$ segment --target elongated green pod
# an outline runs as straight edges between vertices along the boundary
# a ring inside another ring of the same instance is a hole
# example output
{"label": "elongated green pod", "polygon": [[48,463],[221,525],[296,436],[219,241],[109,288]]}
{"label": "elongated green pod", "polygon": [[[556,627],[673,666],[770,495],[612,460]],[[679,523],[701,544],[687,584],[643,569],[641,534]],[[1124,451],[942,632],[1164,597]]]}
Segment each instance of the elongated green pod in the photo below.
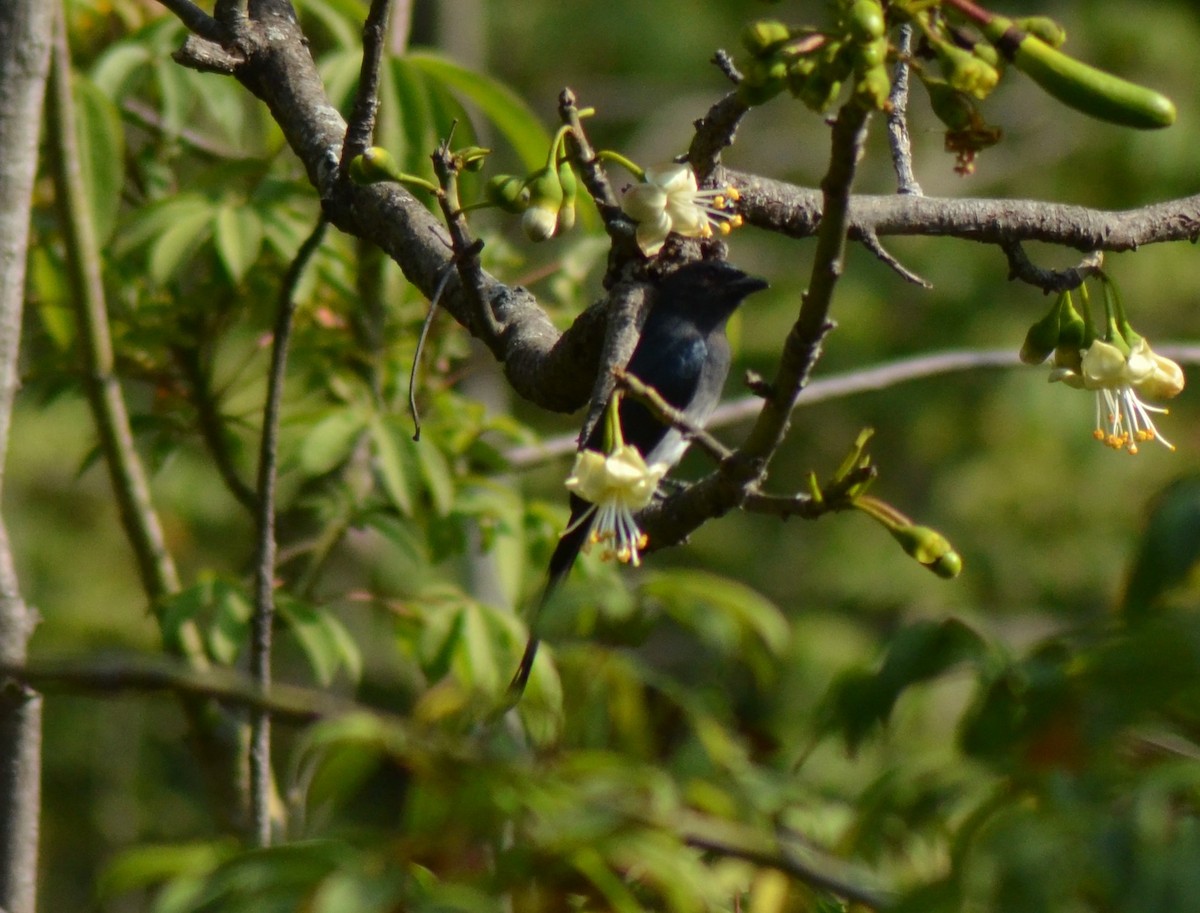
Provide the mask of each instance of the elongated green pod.
{"label": "elongated green pod", "polygon": [[1161,94],[1090,66],[1051,47],[1040,39],[1021,30],[1009,19],[995,15],[981,30],[1005,57],[1049,94],[1063,103],[1090,116],[1121,125],[1144,129],[1164,128],[1173,124],[1176,118],[1176,108],[1170,100]]}

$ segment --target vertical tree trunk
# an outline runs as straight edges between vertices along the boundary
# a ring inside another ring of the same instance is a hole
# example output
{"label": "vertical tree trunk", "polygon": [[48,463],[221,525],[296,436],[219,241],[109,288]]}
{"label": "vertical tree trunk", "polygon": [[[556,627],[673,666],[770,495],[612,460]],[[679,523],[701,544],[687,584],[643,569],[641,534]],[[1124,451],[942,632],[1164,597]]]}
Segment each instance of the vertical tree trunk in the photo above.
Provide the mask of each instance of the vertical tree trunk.
{"label": "vertical tree trunk", "polygon": [[[30,219],[31,195],[37,164],[38,137],[48,67],[54,5],[41,0],[5,0],[0,3],[0,480],[2,484],[13,400],[18,383],[18,360]],[[29,689],[0,681],[0,907],[10,913],[31,913],[35,910],[40,789],[41,697]],[[0,518],[0,664],[22,664],[25,660],[28,641],[36,624],[36,614],[21,598],[6,530]]]}

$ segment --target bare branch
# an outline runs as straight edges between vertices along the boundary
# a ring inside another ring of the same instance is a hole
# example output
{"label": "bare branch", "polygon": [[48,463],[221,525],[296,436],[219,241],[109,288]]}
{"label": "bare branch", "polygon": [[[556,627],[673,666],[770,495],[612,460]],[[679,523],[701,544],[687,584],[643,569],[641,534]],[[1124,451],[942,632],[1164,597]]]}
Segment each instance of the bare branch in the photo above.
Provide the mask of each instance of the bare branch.
{"label": "bare branch", "polygon": [[[295,291],[304,270],[323,240],[328,224],[322,217],[299,249],[286,274],[279,295],[262,429],[257,484],[257,544],[254,612],[252,622],[250,660],[250,674],[259,689],[266,694],[271,686],[271,655],[276,557],[275,518],[275,501],[278,436],[289,341],[296,304]],[[256,712],[251,715],[250,774],[250,792],[253,832],[260,847],[270,845],[273,826],[272,804],[273,782],[270,758],[270,716],[265,712]]]}
{"label": "bare branch", "polygon": [[911,146],[907,120],[907,107],[909,96],[910,70],[909,60],[913,41],[913,26],[907,23],[900,28],[897,45],[898,58],[893,73],[892,88],[889,97],[890,110],[887,116],[887,127],[894,168],[897,176],[897,193],[907,195],[922,195],[922,190],[914,175]]}
{"label": "bare branch", "polygon": [[1000,244],[1008,260],[1010,269],[1009,279],[1018,279],[1038,287],[1047,293],[1071,290],[1079,287],[1087,277],[1096,273],[1102,265],[1102,254],[1098,251],[1090,253],[1082,260],[1078,266],[1058,271],[1039,268],[1029,259],[1022,244],[1017,240]]}
{"label": "bare branch", "polygon": [[388,18],[392,0],[373,0],[363,26],[363,55],[358,85],[344,141],[340,166],[342,173],[346,174],[350,161],[363,152],[371,145],[379,102],[378,95],[380,71],[386,47]]}
{"label": "bare branch", "polygon": [[930,290],[934,285],[900,263],[898,259],[883,247],[874,231],[865,230],[859,239],[862,244],[883,263],[888,266],[906,281]]}
{"label": "bare branch", "polygon": [[228,37],[226,31],[218,21],[189,0],[158,0],[161,4],[173,13],[190,31],[204,39],[219,45],[224,44]]}

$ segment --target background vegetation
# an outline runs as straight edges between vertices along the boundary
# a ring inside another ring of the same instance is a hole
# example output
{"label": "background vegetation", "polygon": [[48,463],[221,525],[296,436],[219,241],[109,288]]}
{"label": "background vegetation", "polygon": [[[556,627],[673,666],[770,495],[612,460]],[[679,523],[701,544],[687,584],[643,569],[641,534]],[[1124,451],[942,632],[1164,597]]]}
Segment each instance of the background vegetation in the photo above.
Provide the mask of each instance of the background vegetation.
{"label": "background vegetation", "polygon": [[[952,583],[929,575],[860,514],[808,522],[731,514],[631,574],[587,561],[548,618],[558,673],[535,678],[524,733],[480,735],[469,708],[505,685],[524,638],[518,612],[535,598],[546,556],[565,515],[562,460],[510,470],[504,453],[577,427],[510,398],[492,364],[444,314],[435,320],[420,371],[423,441],[413,445],[405,398],[416,336],[428,305],[379,254],[331,231],[302,282],[283,422],[279,676],[397,712],[406,724],[357,716],[279,728],[275,755],[291,841],[257,855],[238,853],[195,758],[186,719],[168,696],[50,694],[46,707],[42,898],[44,910],[498,909],[622,908],[731,909],[735,894],[753,911],[838,908],[822,886],[696,846],[780,833],[788,856],[915,910],[1183,910],[1200,902],[1196,683],[1200,630],[1192,591],[1161,592],[1190,576],[1196,532],[1197,404],[1187,390],[1160,427],[1179,451],[1148,447],[1132,459],[1091,441],[1092,398],[1047,382],[1043,369],[989,369],[936,377],[801,409],[770,481],[781,492],[833,471],[861,427],[873,426],[878,495],[951,537],[966,567]],[[182,590],[153,614],[123,535],[84,394],[50,165],[38,186],[21,393],[9,456],[6,510],[26,598],[42,612],[32,660],[157,653],[172,624],[199,621],[210,661],[243,663],[254,550],[252,517],[218,473],[213,441],[233,476],[252,485],[271,324],[283,272],[318,215],[314,193],[263,108],[231,80],[182,69],[169,59],[185,32],[152,2],[76,0],[69,4],[76,90],[120,375]],[[820,18],[823,5],[696,0],[463,3],[417,6],[410,56],[388,65],[379,140],[417,172],[456,113],[513,168],[543,154],[562,85],[598,111],[588,126],[595,144],[652,164],[683,151],[696,119],[727,87],[708,59],[756,15]],[[1172,94],[1181,114],[1171,130],[1145,134],[1096,123],[1053,103],[1024,80],[1006,80],[986,110],[1006,134],[969,178],[958,177],[923,97],[911,106],[917,176],[928,195],[1029,198],[1125,209],[1194,192],[1200,118],[1193,86],[1200,16],[1191,2],[1030,3],[996,6],[1060,19],[1077,56]],[[1001,252],[966,241],[908,237],[887,244],[932,290],[906,284],[864,249],[852,247],[819,377],[937,349],[1015,349],[1049,303],[1036,288],[1008,281]],[[731,260],[773,284],[736,318],[732,396],[744,368],[769,374],[808,277],[810,246],[745,229],[730,238]],[[606,247],[591,228],[533,250],[504,219],[480,216],[488,269],[529,286],[564,325],[597,295]],[[1200,337],[1194,248],[1160,244],[1106,260],[1139,329],[1156,344]],[[826,168],[827,132],[813,113],[780,99],[749,117],[726,164],[813,187]],[[347,110],[360,58],[361,1],[307,0],[297,4],[332,97]],[[1169,484],[1171,510],[1131,599],[1126,590],[1152,501]],[[895,177],[877,124],[855,192],[892,193]],[[513,89],[534,115],[454,77],[428,47]],[[1069,266],[1075,252],[1030,249],[1040,265]],[[708,463],[692,454],[680,474],[695,477]]]}

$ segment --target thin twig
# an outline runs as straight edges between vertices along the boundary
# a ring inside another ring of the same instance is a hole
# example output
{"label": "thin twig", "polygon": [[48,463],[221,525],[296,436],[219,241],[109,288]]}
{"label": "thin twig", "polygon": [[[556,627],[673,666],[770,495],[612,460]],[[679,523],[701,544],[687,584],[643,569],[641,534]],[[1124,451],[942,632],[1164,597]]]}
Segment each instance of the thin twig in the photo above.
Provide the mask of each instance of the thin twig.
{"label": "thin twig", "polygon": [[873,230],[866,230],[859,235],[859,240],[869,251],[906,281],[927,289],[933,288],[932,284],[919,275],[905,267],[898,259],[883,247],[878,237]]}
{"label": "thin twig", "polygon": [[392,0],[373,0],[363,26],[363,53],[359,81],[344,140],[340,165],[342,174],[348,174],[349,163],[371,145],[379,102],[378,93],[381,67],[387,44],[387,24]]}
{"label": "thin twig", "polygon": [[685,436],[719,462],[731,456],[731,451],[701,427],[692,422],[682,411],[670,405],[659,392],[622,368],[614,368],[612,374],[618,387],[627,391],[646,406],[657,419],[680,430]]}
{"label": "thin twig", "polygon": [[247,22],[248,14],[248,0],[215,0],[214,9],[214,18],[235,35]]}
{"label": "thin twig", "polygon": [[438,303],[455,269],[455,265],[452,261],[444,267],[442,275],[431,299],[428,312],[423,322],[418,338],[409,378],[409,405],[414,427],[413,441],[419,441],[421,429],[419,413],[416,398],[417,375],[423,351],[429,331],[438,308]]}
{"label": "thin twig", "polygon": [[[49,100],[49,136],[54,152],[48,157],[52,163],[59,216],[63,233],[84,366],[84,382],[123,525],[137,561],[143,588],[153,604],[180,590],[179,578],[152,501],[147,477],[136,447],[120,384],[115,374],[115,364],[99,250],[84,180],[70,86],[71,72],[65,36],[57,37]],[[185,652],[202,654],[197,632],[195,641],[183,645]]]}
{"label": "thin twig", "polygon": [[190,31],[202,38],[219,45],[224,45],[228,39],[227,31],[218,21],[189,0],[158,0],[161,4],[174,14]]}
{"label": "thin twig", "polygon": [[1077,266],[1061,270],[1049,270],[1038,267],[1030,259],[1019,241],[1010,241],[999,244],[1009,261],[1009,279],[1017,279],[1036,286],[1048,293],[1072,290],[1079,287],[1087,277],[1096,273],[1102,266],[1103,256],[1101,251],[1090,252]]}
{"label": "thin twig", "polygon": [[569,136],[577,152],[573,159],[580,171],[584,185],[595,202],[605,225],[611,236],[614,230],[614,223],[623,221],[619,202],[601,162],[592,146],[582,125],[575,94],[568,86],[561,90],[558,103],[560,119],[571,128]]}
{"label": "thin twig", "polygon": [[[276,553],[275,524],[275,496],[279,424],[289,341],[295,307],[295,291],[304,269],[323,239],[328,224],[323,216],[298,251],[285,276],[279,296],[262,430],[257,489],[257,545],[255,599],[250,656],[250,674],[260,690],[267,693],[271,685],[271,648],[274,613],[274,584]],[[260,847],[271,843],[272,822],[271,807],[272,783],[270,756],[270,715],[264,712],[256,712],[251,716],[250,790],[253,833]]]}
{"label": "thin twig", "polygon": [[913,40],[913,26],[907,22],[899,30],[897,49],[898,58],[893,73],[892,88],[889,97],[890,109],[887,116],[887,127],[894,168],[897,176],[897,193],[908,195],[922,195],[922,190],[914,175],[911,144],[907,121],[907,110],[911,69],[909,64]]}

